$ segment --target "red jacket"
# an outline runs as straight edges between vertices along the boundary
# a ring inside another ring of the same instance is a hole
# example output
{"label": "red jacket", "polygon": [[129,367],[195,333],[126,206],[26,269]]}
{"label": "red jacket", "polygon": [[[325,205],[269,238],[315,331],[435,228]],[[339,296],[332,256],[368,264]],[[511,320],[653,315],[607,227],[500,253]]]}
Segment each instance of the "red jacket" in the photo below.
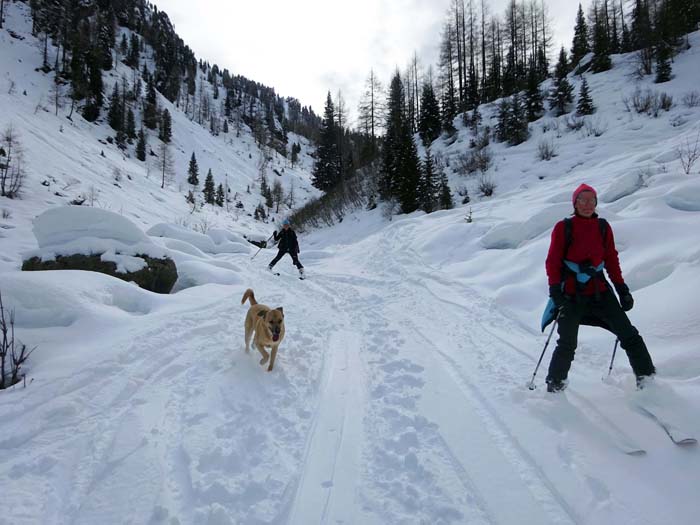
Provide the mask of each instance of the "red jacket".
{"label": "red jacket", "polygon": [[[613,233],[609,223],[604,242],[601,233],[596,214],[590,218],[585,218],[575,214],[572,218],[571,241],[567,254],[564,253],[565,247],[565,226],[563,220],[557,223],[552,231],[550,247],[545,264],[549,285],[557,284],[562,282],[562,271],[565,259],[578,264],[588,260],[594,267],[603,262],[608,275],[613,284],[620,284],[624,282],[615,245]],[[591,279],[579,293],[586,295],[594,295],[597,281],[600,292],[607,288],[601,279]],[[576,282],[573,274],[567,272],[564,292],[572,295],[576,294]]]}

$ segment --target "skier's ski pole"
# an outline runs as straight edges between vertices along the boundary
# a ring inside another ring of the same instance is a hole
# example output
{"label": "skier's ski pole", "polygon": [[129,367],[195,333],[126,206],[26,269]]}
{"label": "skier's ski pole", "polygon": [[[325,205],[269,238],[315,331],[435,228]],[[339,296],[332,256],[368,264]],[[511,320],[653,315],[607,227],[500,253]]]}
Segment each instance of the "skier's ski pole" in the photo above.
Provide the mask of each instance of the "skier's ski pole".
{"label": "skier's ski pole", "polygon": [[532,379],[528,385],[529,390],[533,390],[536,388],[534,383],[536,375],[545,353],[547,347],[553,334],[555,328],[557,324],[559,313],[557,315],[553,323],[552,328],[543,349],[537,364],[533,373]]}
{"label": "skier's ski pole", "polygon": [[618,344],[619,344],[619,338],[616,338],[614,347],[610,364],[608,374],[608,378],[610,375],[612,370]]}
{"label": "skier's ski pole", "polygon": [[274,232],[268,239],[267,238],[263,246],[260,246],[260,247],[256,253],[252,256],[251,261],[254,259],[264,246],[266,247],[268,241],[272,238],[274,234]]}

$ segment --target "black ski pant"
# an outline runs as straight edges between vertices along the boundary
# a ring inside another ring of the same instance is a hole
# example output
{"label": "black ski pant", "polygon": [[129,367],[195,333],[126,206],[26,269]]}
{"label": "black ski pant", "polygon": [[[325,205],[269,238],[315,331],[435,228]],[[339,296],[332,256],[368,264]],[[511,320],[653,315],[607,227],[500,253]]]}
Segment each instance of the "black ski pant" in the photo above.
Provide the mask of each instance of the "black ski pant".
{"label": "black ski pant", "polygon": [[551,359],[547,376],[547,380],[561,381],[566,379],[573,360],[576,347],[579,327],[583,318],[591,316],[597,318],[607,324],[612,332],[618,337],[622,348],[626,351],[630,364],[636,377],[655,374],[655,368],[645,343],[637,330],[631,323],[628,317],[621,307],[616,297],[609,289],[600,295],[599,301],[592,296],[581,296],[567,300],[560,312],[558,319],[558,332],[559,338]]}
{"label": "black ski pant", "polygon": [[289,251],[285,249],[279,249],[278,253],[274,259],[268,264],[270,268],[274,267],[277,262],[287,253],[292,257],[293,263],[299,270],[305,267],[301,264],[299,260],[296,252]]}

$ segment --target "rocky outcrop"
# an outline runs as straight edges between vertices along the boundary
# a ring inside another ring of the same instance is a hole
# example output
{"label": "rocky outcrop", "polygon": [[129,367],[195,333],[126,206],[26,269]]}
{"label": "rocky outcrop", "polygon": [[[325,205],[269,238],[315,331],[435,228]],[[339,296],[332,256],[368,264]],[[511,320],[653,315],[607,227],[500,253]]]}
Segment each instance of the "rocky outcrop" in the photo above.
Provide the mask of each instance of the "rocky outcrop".
{"label": "rocky outcrop", "polygon": [[130,272],[118,272],[116,262],[101,260],[101,255],[87,255],[77,254],[65,256],[58,255],[54,260],[42,261],[40,257],[33,257],[24,261],[21,270],[28,271],[53,270],[78,270],[93,271],[106,274],[130,282],[134,282],[141,288],[157,293],[167,294],[171,291],[178,277],[176,266],[173,260],[167,257],[161,258],[155,258],[144,255],[135,255],[145,261],[146,265],[141,270]]}

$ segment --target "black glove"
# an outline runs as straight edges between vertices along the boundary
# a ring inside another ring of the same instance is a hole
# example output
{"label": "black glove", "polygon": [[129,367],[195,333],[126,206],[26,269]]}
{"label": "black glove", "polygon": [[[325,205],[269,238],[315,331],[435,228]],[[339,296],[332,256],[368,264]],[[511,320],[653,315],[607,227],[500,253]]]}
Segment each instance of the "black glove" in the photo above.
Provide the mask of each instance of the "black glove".
{"label": "black glove", "polygon": [[561,308],[565,303],[566,297],[561,288],[560,284],[549,285],[549,295],[552,300],[557,308]]}
{"label": "black glove", "polygon": [[275,241],[276,239],[277,241],[277,232],[275,231],[274,230],[272,235]]}
{"label": "black glove", "polygon": [[631,310],[634,305],[634,300],[629,290],[628,286],[624,283],[616,283],[614,285],[618,295],[622,309],[626,312]]}

